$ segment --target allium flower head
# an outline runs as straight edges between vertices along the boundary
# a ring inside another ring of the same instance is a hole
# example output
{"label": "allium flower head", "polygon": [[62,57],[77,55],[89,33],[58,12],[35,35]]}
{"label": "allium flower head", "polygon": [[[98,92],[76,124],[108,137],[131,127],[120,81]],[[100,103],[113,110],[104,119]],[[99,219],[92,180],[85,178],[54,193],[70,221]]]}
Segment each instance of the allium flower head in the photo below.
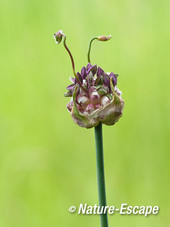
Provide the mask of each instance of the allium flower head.
{"label": "allium flower head", "polygon": [[[71,85],[67,86],[67,91],[64,97],[72,97],[67,105],[67,108],[71,114],[73,121],[80,126],[88,128],[96,127],[100,122],[107,125],[114,125],[119,119],[122,115],[123,108],[124,102],[121,96],[121,93],[117,87],[116,88],[118,74],[112,73],[107,73],[102,69],[96,65],[91,65],[89,62],[86,67],[84,65],[80,72],[75,73],[74,64],[73,58],[71,54],[72,66],[73,66],[74,78],[71,77],[70,79],[72,83]],[[94,39],[101,41],[105,41],[110,40],[111,36],[105,37],[107,36],[100,36],[98,37],[94,37],[90,42],[88,56],[88,60],[90,63],[90,54],[91,44]],[[67,50],[68,49],[64,39],[64,44]],[[60,31],[59,34],[59,40],[60,42]]]}

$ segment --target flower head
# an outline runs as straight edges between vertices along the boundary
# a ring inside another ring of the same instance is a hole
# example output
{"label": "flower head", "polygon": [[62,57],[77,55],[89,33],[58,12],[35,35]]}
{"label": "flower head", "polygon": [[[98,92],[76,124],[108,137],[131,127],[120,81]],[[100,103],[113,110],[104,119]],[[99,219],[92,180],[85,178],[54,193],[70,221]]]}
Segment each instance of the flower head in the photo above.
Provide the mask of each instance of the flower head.
{"label": "flower head", "polygon": [[75,123],[82,127],[90,128],[97,126],[101,122],[107,125],[112,125],[119,120],[122,114],[124,102],[121,96],[121,93],[116,86],[117,82],[117,78],[118,74],[110,73],[105,73],[101,68],[94,65],[88,64],[87,66],[82,68],[80,73],[78,72],[77,74],[79,77],[83,87],[87,90],[85,93],[73,77],[71,78],[72,84],[67,87],[68,92],[64,95],[67,97],[72,97],[70,101],[67,105],[67,107]]}
{"label": "flower head", "polygon": [[72,63],[74,77],[69,78],[73,83],[66,87],[68,91],[65,93],[65,97],[71,97],[71,99],[67,105],[67,108],[71,114],[73,121],[80,126],[88,128],[96,127],[100,122],[107,125],[114,125],[119,119],[122,115],[124,104],[121,94],[122,94],[116,86],[117,84],[117,78],[119,74],[112,73],[105,73],[103,69],[102,69],[96,65],[91,65],[90,60],[90,54],[91,44],[94,39],[101,41],[105,41],[109,40],[112,36],[102,36],[94,37],[90,42],[88,54],[88,62],[87,66],[83,66],[80,72],[75,73],[74,61],[72,56],[66,44],[66,37],[61,30],[54,35],[54,36],[57,43],[60,43],[62,39],[62,36],[64,36],[64,45],[70,56]]}

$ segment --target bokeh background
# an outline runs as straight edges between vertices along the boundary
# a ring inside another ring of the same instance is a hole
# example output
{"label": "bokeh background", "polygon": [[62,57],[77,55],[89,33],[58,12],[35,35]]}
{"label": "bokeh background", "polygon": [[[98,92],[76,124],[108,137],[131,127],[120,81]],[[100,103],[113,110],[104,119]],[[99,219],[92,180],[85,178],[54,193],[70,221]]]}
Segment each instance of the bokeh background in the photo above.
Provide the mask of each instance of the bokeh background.
{"label": "bokeh background", "polygon": [[69,99],[62,96],[66,91],[65,87],[69,84],[69,76],[73,76],[70,60],[62,44],[57,46],[52,35],[61,28],[67,35],[67,41],[75,60],[77,72],[87,63],[87,49],[90,38],[97,35],[112,35],[112,39],[107,43],[93,42],[91,62],[98,65],[107,72],[112,71],[120,74],[118,81],[118,87],[122,91],[125,102],[124,114],[120,121],[113,127],[103,126],[107,198],[107,204],[119,207],[123,202],[132,205],[143,205],[160,206],[159,215],[146,217],[142,216],[113,214],[109,216],[110,226],[141,227],[153,227],[168,226],[170,221],[169,216],[170,201],[169,196],[169,174],[170,168],[169,161],[170,141],[169,137],[170,131],[170,91],[169,86],[170,82],[169,45],[170,30],[169,26],[170,16],[170,0],[125,0],[119,1],[107,0],[103,1],[91,0],[67,0],[63,1],[55,0],[44,1],[36,0],[29,0],[4,1],[0,0],[0,7],[0,227],[30,227],[100,226],[99,216],[70,214],[68,209],[72,204],[77,206],[81,203],[92,205],[98,203],[94,135],[94,130],[81,128],[74,124],[66,108]]}

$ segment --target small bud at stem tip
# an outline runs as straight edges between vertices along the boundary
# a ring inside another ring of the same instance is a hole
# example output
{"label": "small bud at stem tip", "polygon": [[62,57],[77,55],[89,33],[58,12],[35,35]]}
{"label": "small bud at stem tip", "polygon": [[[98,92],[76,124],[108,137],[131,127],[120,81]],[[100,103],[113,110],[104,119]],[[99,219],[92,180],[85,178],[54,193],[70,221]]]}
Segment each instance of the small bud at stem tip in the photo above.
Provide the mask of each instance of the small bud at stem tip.
{"label": "small bud at stem tip", "polygon": [[88,60],[88,63],[91,63],[90,59],[90,55],[91,47],[93,40],[97,39],[99,41],[107,41],[111,39],[111,35],[107,36],[101,35],[103,36],[97,36],[92,38],[89,43],[89,47],[87,56]]}

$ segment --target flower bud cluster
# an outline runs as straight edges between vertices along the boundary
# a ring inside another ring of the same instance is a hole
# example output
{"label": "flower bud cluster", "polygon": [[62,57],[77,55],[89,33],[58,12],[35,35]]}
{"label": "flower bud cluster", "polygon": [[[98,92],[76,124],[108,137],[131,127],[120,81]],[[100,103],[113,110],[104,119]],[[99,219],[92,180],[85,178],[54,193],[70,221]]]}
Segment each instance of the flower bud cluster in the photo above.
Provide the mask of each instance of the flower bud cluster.
{"label": "flower bud cluster", "polygon": [[67,105],[68,110],[71,112],[71,115],[75,123],[82,127],[90,128],[97,126],[101,122],[107,125],[113,125],[121,117],[123,109],[124,103],[123,99],[121,97],[121,93],[116,86],[117,84],[117,80],[118,74],[110,73],[105,73],[101,68],[96,65],[91,65],[90,63],[85,67],[83,67],[80,73],[77,73],[78,78],[82,86],[79,85],[76,78],[70,78],[73,83],[67,87],[68,92],[64,95],[67,97],[72,97],[70,101]]}

